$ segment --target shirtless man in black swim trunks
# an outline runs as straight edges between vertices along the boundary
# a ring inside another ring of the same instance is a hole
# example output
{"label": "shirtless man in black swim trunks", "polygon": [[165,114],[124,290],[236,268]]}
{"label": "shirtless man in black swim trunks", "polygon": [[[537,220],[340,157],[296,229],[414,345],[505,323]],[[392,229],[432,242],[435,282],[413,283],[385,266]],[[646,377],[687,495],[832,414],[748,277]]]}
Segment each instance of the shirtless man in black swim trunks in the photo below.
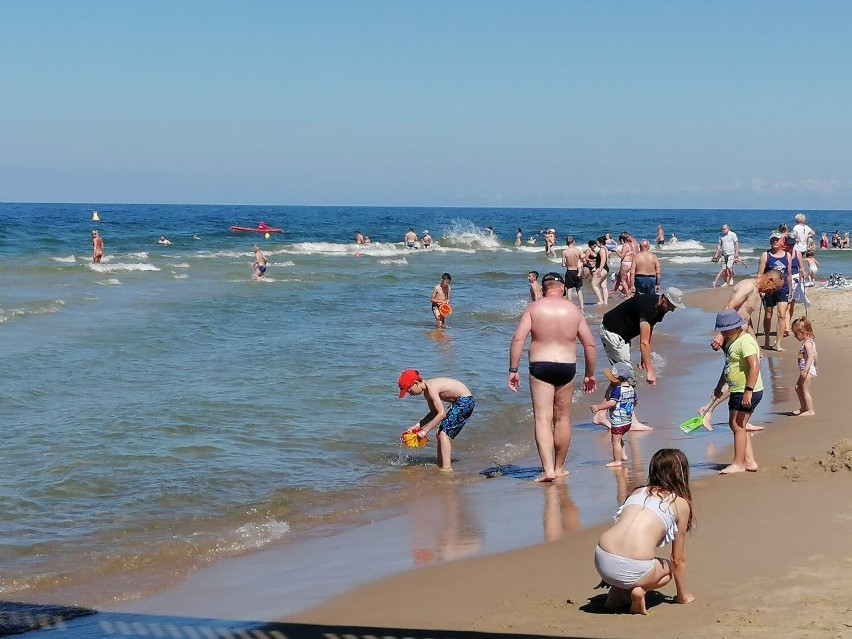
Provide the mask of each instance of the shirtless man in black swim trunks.
{"label": "shirtless man in black swim trunks", "polygon": [[519,364],[527,337],[532,336],[529,352],[529,382],[535,422],[535,441],[542,464],[543,472],[535,481],[550,481],[568,474],[564,466],[571,440],[570,410],[573,397],[577,356],[575,343],[579,340],[584,350],[585,369],[582,388],[587,395],[593,393],[596,386],[594,375],[596,350],[593,337],[582,312],[571,302],[564,298],[565,282],[559,273],[548,273],[542,278],[543,298],[528,306],[524,312],[511,341],[508,386],[515,393],[520,386]]}
{"label": "shirtless man in black swim trunks", "polygon": [[562,266],[566,268],[565,277],[565,285],[568,299],[573,302],[574,291],[576,291],[579,302],[580,311],[584,311],[584,302],[582,288],[583,283],[581,269],[582,253],[575,243],[573,236],[567,236],[566,241],[567,248],[563,250],[562,257]]}

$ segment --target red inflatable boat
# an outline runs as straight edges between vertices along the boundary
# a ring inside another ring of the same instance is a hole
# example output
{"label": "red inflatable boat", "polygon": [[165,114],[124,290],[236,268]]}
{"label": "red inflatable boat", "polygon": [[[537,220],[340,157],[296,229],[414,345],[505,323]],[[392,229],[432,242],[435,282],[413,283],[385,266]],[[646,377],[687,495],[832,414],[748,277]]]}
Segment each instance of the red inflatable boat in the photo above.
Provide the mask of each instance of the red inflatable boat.
{"label": "red inflatable boat", "polygon": [[229,231],[236,232],[246,232],[269,233],[282,233],[284,230],[269,227],[265,222],[260,222],[256,228],[243,227],[239,226],[231,226]]}

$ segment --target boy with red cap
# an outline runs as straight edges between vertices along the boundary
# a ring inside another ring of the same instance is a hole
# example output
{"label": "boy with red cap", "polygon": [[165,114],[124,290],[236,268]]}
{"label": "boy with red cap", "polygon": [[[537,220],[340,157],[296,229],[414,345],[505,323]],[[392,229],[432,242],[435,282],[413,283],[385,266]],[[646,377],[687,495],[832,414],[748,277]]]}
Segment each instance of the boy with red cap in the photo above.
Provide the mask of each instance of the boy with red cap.
{"label": "boy with red cap", "polygon": [[[475,407],[475,401],[469,389],[461,382],[452,378],[442,377],[424,380],[416,370],[409,369],[402,372],[398,381],[400,399],[407,394],[412,396],[424,395],[430,412],[405,432],[413,432],[424,439],[428,432],[437,427],[438,435],[437,464],[441,470],[451,471],[451,441],[456,437],[472,414]],[[450,408],[446,408],[444,402],[450,403]]]}

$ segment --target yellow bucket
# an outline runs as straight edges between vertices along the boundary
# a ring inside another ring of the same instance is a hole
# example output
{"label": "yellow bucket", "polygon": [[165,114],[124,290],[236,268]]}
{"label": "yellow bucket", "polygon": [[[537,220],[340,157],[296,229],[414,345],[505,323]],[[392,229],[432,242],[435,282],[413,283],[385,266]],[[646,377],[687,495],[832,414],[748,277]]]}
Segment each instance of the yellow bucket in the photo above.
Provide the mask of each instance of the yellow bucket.
{"label": "yellow bucket", "polygon": [[406,447],[413,448],[418,448],[424,446],[428,442],[428,438],[424,436],[420,436],[416,432],[406,431],[401,434],[401,440]]}

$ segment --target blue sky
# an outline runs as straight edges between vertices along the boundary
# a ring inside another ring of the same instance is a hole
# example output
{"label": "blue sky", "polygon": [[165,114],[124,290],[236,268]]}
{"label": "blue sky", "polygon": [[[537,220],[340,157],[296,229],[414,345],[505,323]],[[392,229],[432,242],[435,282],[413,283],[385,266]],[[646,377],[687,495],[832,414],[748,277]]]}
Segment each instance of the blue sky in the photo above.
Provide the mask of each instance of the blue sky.
{"label": "blue sky", "polygon": [[0,0],[0,201],[578,207],[852,208],[852,2],[669,2],[403,1],[192,1]]}

